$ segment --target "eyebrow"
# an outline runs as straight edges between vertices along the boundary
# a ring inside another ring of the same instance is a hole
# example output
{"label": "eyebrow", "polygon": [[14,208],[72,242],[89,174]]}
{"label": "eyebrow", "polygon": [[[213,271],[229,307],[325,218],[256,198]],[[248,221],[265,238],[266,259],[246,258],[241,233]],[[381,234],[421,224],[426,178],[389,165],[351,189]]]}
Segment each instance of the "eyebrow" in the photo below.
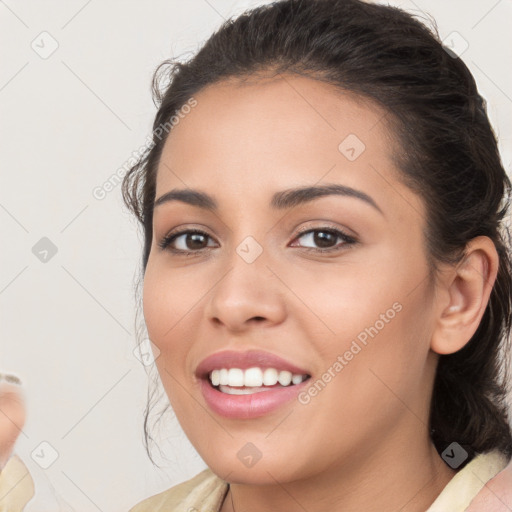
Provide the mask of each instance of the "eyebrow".
{"label": "eyebrow", "polygon": [[[318,198],[326,196],[335,195],[357,198],[365,202],[383,214],[382,210],[370,196],[359,190],[346,186],[338,184],[326,184],[328,185],[299,187],[276,192],[272,197],[270,204],[271,208],[279,210],[285,210],[311,201]],[[178,201],[207,210],[214,212],[218,211],[218,203],[215,198],[204,192],[197,190],[188,188],[186,189],[174,189],[160,196],[154,203],[154,209],[167,202]]]}

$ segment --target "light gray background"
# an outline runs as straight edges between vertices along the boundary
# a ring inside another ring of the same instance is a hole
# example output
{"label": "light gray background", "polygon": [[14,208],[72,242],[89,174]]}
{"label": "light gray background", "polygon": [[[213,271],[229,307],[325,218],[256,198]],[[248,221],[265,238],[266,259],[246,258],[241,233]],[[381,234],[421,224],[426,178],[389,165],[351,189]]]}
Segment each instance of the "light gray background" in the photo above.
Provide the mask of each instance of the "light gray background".
{"label": "light gray background", "polygon": [[[133,356],[135,324],[134,280],[139,268],[142,240],[135,222],[122,205],[119,185],[102,200],[93,197],[93,190],[107,181],[148,138],[155,110],[148,91],[153,70],[165,58],[191,53],[226,17],[263,2],[224,0],[162,0],[149,2],[85,0],[36,2],[0,1],[0,46],[3,50],[0,72],[0,148],[1,152],[0,217],[2,236],[0,275],[0,370],[14,372],[24,380],[29,418],[15,451],[32,467],[41,495],[52,486],[76,511],[126,511],[138,501],[188,478],[206,467],[170,415],[160,443],[170,461],[162,471],[152,467],[142,446],[142,417],[148,380],[142,364]],[[470,44],[463,56],[489,105],[490,116],[499,137],[503,160],[510,174],[512,146],[512,74],[511,0],[397,0],[390,3],[416,13],[427,12],[435,18],[443,39],[456,31]],[[48,237],[59,251],[44,264],[31,251],[42,237]],[[60,455],[46,471],[36,466],[30,455],[34,451],[49,462],[52,450],[40,442],[48,442]],[[51,49],[52,37],[58,44],[57,50],[45,59],[39,55]]]}

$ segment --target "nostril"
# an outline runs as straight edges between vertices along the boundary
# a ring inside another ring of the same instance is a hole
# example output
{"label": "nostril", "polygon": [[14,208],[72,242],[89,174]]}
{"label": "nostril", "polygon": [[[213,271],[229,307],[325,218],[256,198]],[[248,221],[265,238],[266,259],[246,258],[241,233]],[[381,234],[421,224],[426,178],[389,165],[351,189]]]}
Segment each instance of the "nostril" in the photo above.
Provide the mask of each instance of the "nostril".
{"label": "nostril", "polygon": [[258,323],[262,322],[266,320],[266,318],[261,316],[254,316],[249,319],[248,322],[258,322]]}

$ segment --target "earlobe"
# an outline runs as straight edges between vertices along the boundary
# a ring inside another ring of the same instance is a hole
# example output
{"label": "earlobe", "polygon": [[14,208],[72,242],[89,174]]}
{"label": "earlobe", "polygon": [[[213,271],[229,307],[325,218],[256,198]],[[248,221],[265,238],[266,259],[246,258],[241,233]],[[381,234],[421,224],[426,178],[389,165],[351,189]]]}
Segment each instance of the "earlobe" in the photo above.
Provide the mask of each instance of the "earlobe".
{"label": "earlobe", "polygon": [[440,285],[442,289],[438,296],[445,298],[444,302],[439,304],[439,310],[431,342],[431,349],[438,354],[450,354],[456,352],[465,346],[476,331],[485,312],[497,274],[499,259],[495,246],[490,238],[483,236],[479,236],[470,241],[466,248],[465,256],[462,261],[448,271],[447,276]]}

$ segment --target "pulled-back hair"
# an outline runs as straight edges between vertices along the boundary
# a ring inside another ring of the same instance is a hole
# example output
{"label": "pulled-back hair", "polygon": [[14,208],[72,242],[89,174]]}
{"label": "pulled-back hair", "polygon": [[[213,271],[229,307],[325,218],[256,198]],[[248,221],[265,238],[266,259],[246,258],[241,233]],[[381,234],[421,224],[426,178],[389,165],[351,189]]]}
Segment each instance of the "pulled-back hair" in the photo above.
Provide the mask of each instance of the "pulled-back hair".
{"label": "pulled-back hair", "polygon": [[[122,190],[125,203],[141,223],[144,235],[142,270],[144,275],[152,243],[152,227],[157,168],[165,141],[160,129],[201,89],[222,80],[255,77],[260,73],[295,73],[328,83],[374,101],[386,110],[396,145],[393,156],[402,181],[423,198],[427,209],[425,245],[434,278],[440,262],[455,264],[463,259],[467,243],[480,234],[489,237],[495,244],[499,257],[498,275],[480,325],[470,341],[456,353],[439,356],[432,396],[429,425],[432,440],[440,454],[452,442],[457,442],[469,452],[468,463],[477,454],[498,448],[510,458],[512,454],[512,435],[507,413],[508,370],[506,358],[510,353],[510,336],[512,317],[512,266],[510,252],[510,233],[504,222],[509,207],[511,183],[501,163],[496,139],[487,115],[485,102],[479,94],[473,77],[461,59],[443,47],[435,28],[431,29],[411,15],[395,7],[368,3],[358,0],[283,0],[253,9],[225,22],[188,62],[169,60],[160,65],[153,78],[153,95],[158,109],[154,122],[153,143],[124,178]],[[145,432],[148,437],[146,410]]]}

